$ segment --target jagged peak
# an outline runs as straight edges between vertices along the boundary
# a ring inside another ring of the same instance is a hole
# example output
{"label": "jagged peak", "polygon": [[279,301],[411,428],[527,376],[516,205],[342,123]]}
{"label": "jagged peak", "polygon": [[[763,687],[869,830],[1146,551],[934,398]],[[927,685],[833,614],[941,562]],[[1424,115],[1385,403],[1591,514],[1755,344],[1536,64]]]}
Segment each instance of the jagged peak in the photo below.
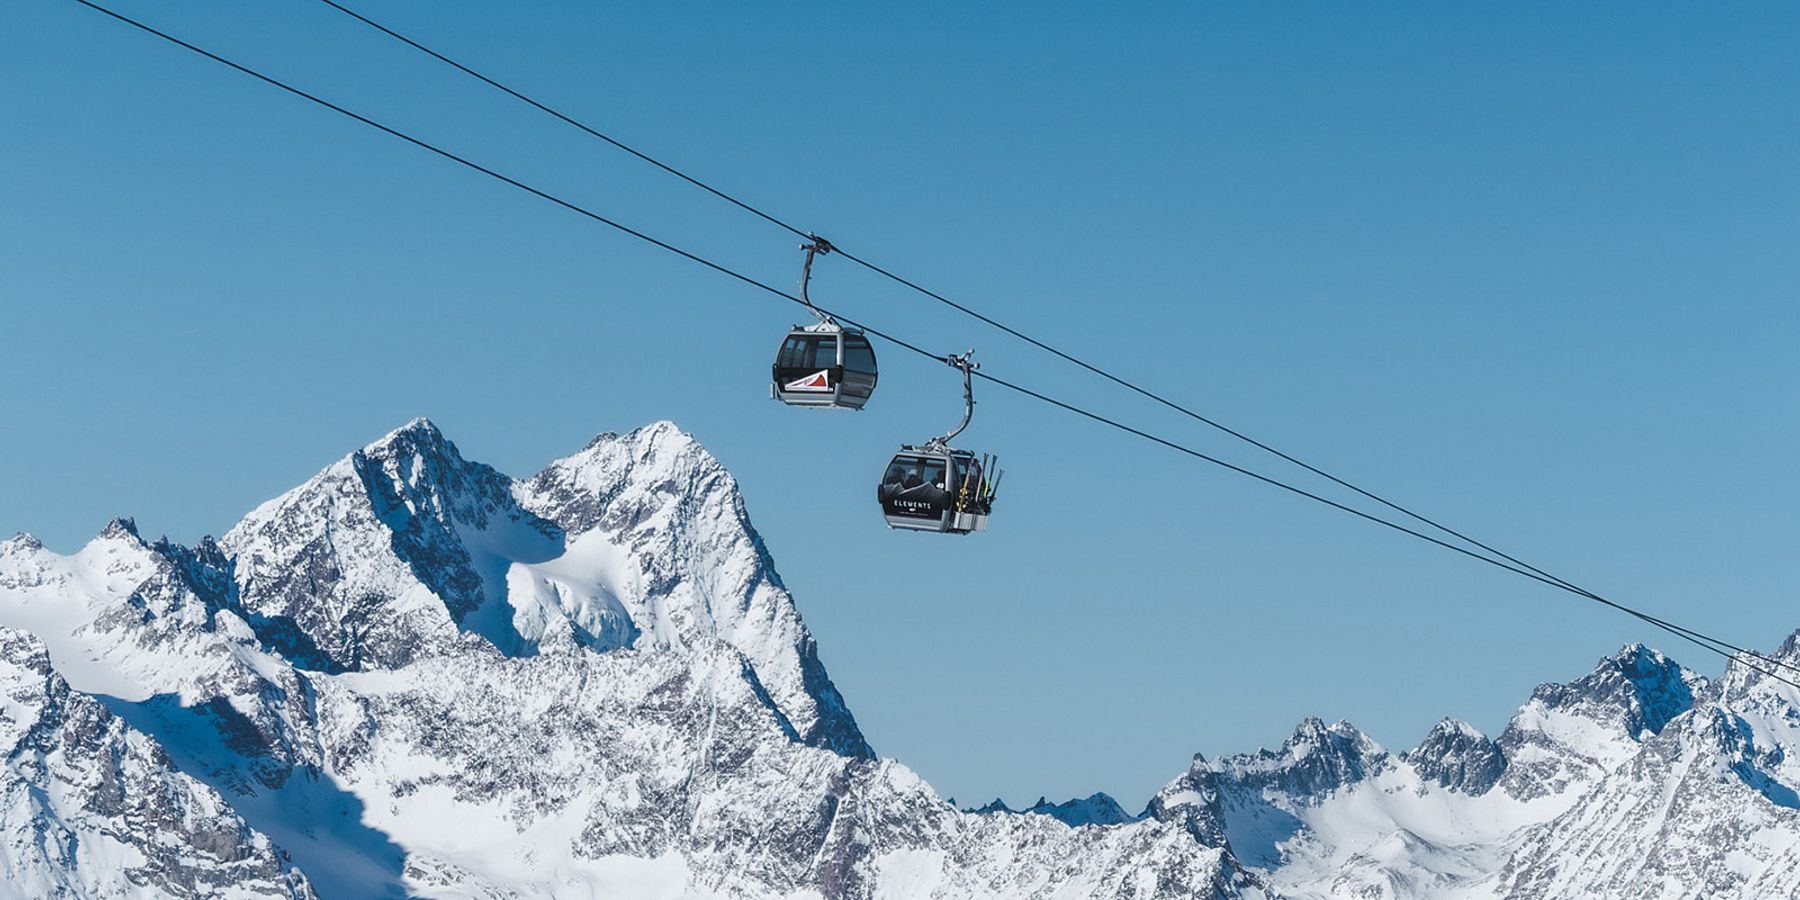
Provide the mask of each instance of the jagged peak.
{"label": "jagged peak", "polygon": [[1778,647],[1772,655],[1773,658],[1783,662],[1800,665],[1800,630],[1796,630],[1787,637]]}
{"label": "jagged peak", "polygon": [[1599,659],[1589,672],[1569,682],[1553,682],[1541,684],[1534,690],[1533,698],[1555,704],[1573,697],[1590,697],[1597,691],[1614,691],[1622,702],[1630,697],[1623,692],[1630,686],[1671,679],[1689,681],[1698,677],[1662,653],[1641,643],[1632,642],[1623,646],[1617,651]]}
{"label": "jagged peak", "polygon": [[1392,757],[1383,747],[1347,721],[1340,720],[1328,725],[1319,717],[1306,717],[1278,748],[1224,757],[1208,765],[1209,769],[1224,779],[1278,789],[1301,802],[1311,802],[1341,787],[1356,783],[1392,767]]}
{"label": "jagged peak", "polygon": [[1345,742],[1363,753],[1384,752],[1378,744],[1350,722],[1341,719],[1329,724],[1315,716],[1309,716],[1299,723],[1292,734],[1283,744],[1283,749],[1289,751],[1290,755],[1299,755],[1303,751],[1334,743]]}
{"label": "jagged peak", "polygon": [[286,509],[328,507],[341,501],[346,495],[365,494],[375,516],[393,526],[419,514],[447,522],[454,520],[484,528],[490,515],[509,507],[512,479],[483,464],[466,460],[430,419],[420,417],[345,456],[296,487],[254,509],[219,542],[229,549],[242,544],[247,533],[281,516]]}
{"label": "jagged peak", "polygon": [[1622,646],[1618,651],[1602,660],[1602,665],[1609,662],[1626,674],[1666,669],[1670,667],[1680,668],[1678,664],[1661,652],[1640,642],[1631,642]]}
{"label": "jagged peak", "polygon": [[113,519],[99,532],[98,537],[104,539],[124,539],[137,543],[143,543],[134,519],[128,516],[120,516]]}
{"label": "jagged peak", "polygon": [[0,626],[0,671],[9,668],[23,672],[28,672],[39,678],[61,678],[55,675],[47,646],[38,636],[26,631],[7,626]]}
{"label": "jagged peak", "polygon": [[651,443],[663,440],[671,440],[683,443],[698,445],[697,439],[670,420],[664,419],[645,424],[623,434],[613,431],[606,431],[598,433],[583,446],[582,451],[586,451],[601,447],[622,443],[630,444]]}
{"label": "jagged peak", "polygon": [[[1327,725],[1319,716],[1307,716],[1297,725],[1286,743],[1308,742],[1323,738],[1334,731],[1332,727]],[[1337,724],[1348,726],[1347,722],[1340,720]]]}
{"label": "jagged peak", "polygon": [[1161,788],[1149,801],[1139,817],[1178,823],[1198,842],[1206,846],[1224,846],[1226,839],[1219,784],[1222,776],[1197,753],[1190,769]]}
{"label": "jagged peak", "polygon": [[1496,742],[1468,723],[1451,718],[1444,718],[1432,728],[1418,746],[1401,755],[1402,760],[1411,765],[1423,780],[1472,795],[1481,795],[1492,788],[1506,769],[1505,756]]}
{"label": "jagged peak", "polygon": [[30,552],[43,551],[45,547],[41,540],[32,533],[21,531],[11,537],[0,541],[0,551],[19,550]]}
{"label": "jagged peak", "polygon": [[648,423],[633,430],[625,436],[629,440],[652,441],[662,439],[672,439],[692,443],[697,443],[693,437],[671,420],[664,419]]}
{"label": "jagged peak", "polygon": [[618,524],[642,521],[677,497],[682,504],[703,502],[711,496],[721,497],[730,505],[740,507],[737,516],[746,535],[752,533],[742,512],[736,480],[700,442],[669,421],[658,421],[621,435],[610,433],[599,434],[581,452],[554,460],[528,481],[517,482],[513,492],[527,508],[559,522],[572,533],[584,532],[604,519]]}
{"label": "jagged peak", "polygon": [[1436,724],[1427,734],[1427,740],[1436,737],[1460,737],[1481,740],[1488,738],[1486,734],[1468,722],[1446,716]]}
{"label": "jagged peak", "polygon": [[1087,797],[1073,799],[1059,803],[1051,803],[1041,795],[1036,803],[1022,812],[1049,816],[1073,827],[1085,825],[1112,825],[1133,821],[1137,818],[1129,814],[1109,795],[1103,792],[1095,792]]}
{"label": "jagged peak", "polygon": [[439,428],[427,417],[416,417],[378,439],[364,446],[364,452],[378,453],[387,448],[398,446],[441,446],[449,443]]}
{"label": "jagged peak", "polygon": [[1002,798],[997,797],[983,806],[962,809],[963,812],[972,814],[983,815],[1001,813],[1014,814],[1018,812],[1006,804]]}
{"label": "jagged peak", "polygon": [[1109,795],[1103,792],[1095,792],[1087,797],[1068,800],[1061,803],[1053,803],[1043,794],[1030,806],[1018,809],[1011,807],[998,797],[985,805],[962,809],[966,813],[980,815],[1004,814],[1013,815],[1037,814],[1054,818],[1072,827],[1087,825],[1108,825],[1134,821],[1138,818],[1129,814]]}
{"label": "jagged peak", "polygon": [[1542,684],[1534,691],[1528,708],[1536,704],[1547,710],[1578,714],[1599,721],[1617,721],[1633,739],[1642,729],[1658,733],[1669,720],[1692,707],[1695,694],[1707,680],[1664,654],[1641,643],[1634,642],[1599,660],[1589,673],[1571,682]]}
{"label": "jagged peak", "polygon": [[428,419],[418,418],[350,455],[352,466],[374,462],[397,479],[415,488],[429,488],[460,480],[471,474],[483,472],[498,476],[487,467],[464,459],[455,445]]}
{"label": "jagged peak", "polygon": [[[1735,655],[1728,663],[1716,689],[1724,696],[1736,696],[1753,686],[1766,683],[1778,689],[1788,687],[1782,682],[1800,680],[1800,675],[1786,667],[1800,667],[1800,629],[1786,637],[1775,650],[1765,655],[1768,659],[1760,660],[1741,654]],[[1770,672],[1779,675],[1781,680],[1771,680]]]}
{"label": "jagged peak", "polygon": [[1707,690],[1706,679],[1642,643],[1631,643],[1600,659],[1590,672],[1570,682],[1541,684],[1518,710],[1494,744],[1507,761],[1500,782],[1508,794],[1523,801],[1561,792],[1576,784],[1585,783],[1632,754],[1648,736],[1660,734],[1670,722],[1695,707],[1696,696]]}
{"label": "jagged peak", "polygon": [[597,435],[575,454],[555,460],[544,470],[583,468],[612,461],[616,455],[638,463],[659,459],[685,459],[706,468],[723,470],[722,466],[697,439],[669,420],[658,420],[625,433],[603,432]]}

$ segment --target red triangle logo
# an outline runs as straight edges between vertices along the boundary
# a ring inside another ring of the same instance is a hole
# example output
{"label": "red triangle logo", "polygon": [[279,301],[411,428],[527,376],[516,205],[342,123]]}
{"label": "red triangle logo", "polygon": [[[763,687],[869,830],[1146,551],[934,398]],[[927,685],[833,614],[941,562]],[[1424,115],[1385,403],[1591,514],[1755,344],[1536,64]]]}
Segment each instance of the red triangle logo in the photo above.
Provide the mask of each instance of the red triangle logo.
{"label": "red triangle logo", "polygon": [[828,371],[822,370],[813,374],[791,382],[785,386],[785,390],[796,391],[831,391]]}

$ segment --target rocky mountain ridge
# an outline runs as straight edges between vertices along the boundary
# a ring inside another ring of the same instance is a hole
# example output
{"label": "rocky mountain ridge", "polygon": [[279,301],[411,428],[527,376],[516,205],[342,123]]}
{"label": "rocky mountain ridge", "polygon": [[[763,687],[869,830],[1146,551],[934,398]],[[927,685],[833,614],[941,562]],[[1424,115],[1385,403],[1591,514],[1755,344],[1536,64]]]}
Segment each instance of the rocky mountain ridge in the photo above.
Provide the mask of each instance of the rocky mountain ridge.
{"label": "rocky mountain ridge", "polygon": [[[1711,683],[1651,649],[1632,644],[1573,682],[1540,686],[1497,739],[1448,719],[1407,752],[1393,754],[1349,724],[1307,719],[1280,748],[1194,762],[1131,816],[1109,796],[962,811],[865,741],[747,515],[730,473],[668,422],[596,440],[526,480],[469,461],[430,423],[420,419],[353,453],[195,547],[144,539],[129,519],[116,520],[77,553],[62,557],[25,534],[0,543],[0,731],[7,743],[7,883],[48,886],[24,896],[465,897],[1191,897],[1526,898],[1800,896],[1800,694],[1739,664]],[[1793,637],[1777,653],[1800,666]]]}
{"label": "rocky mountain ridge", "polygon": [[[0,542],[0,623],[36,637],[73,694],[99,706],[163,752],[169,768],[220,798],[220,814],[241,816],[241,854],[265,846],[287,866],[244,876],[245,889],[323,897],[872,897],[1267,896],[1223,846],[1198,843],[1183,825],[1156,820],[1074,829],[1049,816],[987,817],[962,814],[901,765],[876,758],[819,660],[816,647],[748,520],[732,477],[692,439],[667,423],[609,436],[521,481],[464,459],[430,422],[417,421],[355,452],[250,514],[221,538],[190,547],[144,539],[128,519],[115,522],[75,555],[55,555],[27,535]],[[69,896],[108,896],[94,863],[75,856],[31,858],[32,876],[74,885]],[[71,784],[117,778],[106,758],[60,776]],[[227,883],[249,866],[196,856],[212,883]],[[47,812],[19,807],[11,826],[42,831]],[[107,821],[125,839],[158,839]]]}

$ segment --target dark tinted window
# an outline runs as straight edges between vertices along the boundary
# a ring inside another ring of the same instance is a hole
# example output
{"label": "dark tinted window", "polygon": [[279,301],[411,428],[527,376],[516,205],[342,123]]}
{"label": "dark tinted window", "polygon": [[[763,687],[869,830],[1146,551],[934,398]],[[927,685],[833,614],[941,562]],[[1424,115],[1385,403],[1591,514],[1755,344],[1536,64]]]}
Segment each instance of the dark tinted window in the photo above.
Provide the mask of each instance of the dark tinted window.
{"label": "dark tinted window", "polygon": [[805,338],[797,336],[790,336],[784,343],[777,359],[777,365],[782,368],[801,368],[809,365],[806,358],[807,342]]}
{"label": "dark tinted window", "polygon": [[876,373],[876,367],[874,353],[867,341],[859,338],[845,338],[844,363],[847,370],[872,375]]}
{"label": "dark tinted window", "polygon": [[912,456],[901,456],[891,461],[883,477],[883,483],[898,483],[905,487],[914,488],[930,485],[941,488],[945,487],[946,464],[940,459]]}
{"label": "dark tinted window", "polygon": [[934,487],[945,488],[946,466],[942,460],[925,460],[921,467],[921,473],[924,482]]}

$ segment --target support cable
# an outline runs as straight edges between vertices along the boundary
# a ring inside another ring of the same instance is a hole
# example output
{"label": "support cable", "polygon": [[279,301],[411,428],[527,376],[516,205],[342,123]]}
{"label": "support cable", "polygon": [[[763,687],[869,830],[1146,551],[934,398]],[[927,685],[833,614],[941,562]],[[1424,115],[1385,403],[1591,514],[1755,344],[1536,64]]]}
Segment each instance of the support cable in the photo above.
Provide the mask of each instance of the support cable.
{"label": "support cable", "polygon": [[[1412,519],[1549,580],[1572,593],[1611,607],[1619,605],[1596,593],[1498,549],[1463,532],[1358,485],[1026,333],[840,247],[825,244],[845,258],[865,268],[1111,382]],[[334,0],[319,1],[347,16],[468,75],[579,130],[797,236],[818,242],[813,234],[592,127]],[[1719,641],[1720,646],[1799,672],[1800,667],[1767,657],[1754,650]]]}
{"label": "support cable", "polygon": [[[972,375],[1039,401],[1338,510],[1513,573],[1613,608],[1770,678],[1800,690],[1800,683],[1744,660],[1746,656],[1763,663],[1800,672],[1800,667],[1748,650],[1581,589],[1494,551],[1500,558],[1491,557],[1224,460],[1119,421],[984,372],[974,371]],[[895,336],[814,305],[794,295],[516,179],[193,44],[89,0],[73,1],[149,34],[432,153],[782,299],[811,308],[914,353],[944,364],[957,365],[953,356],[937,354]]]}

